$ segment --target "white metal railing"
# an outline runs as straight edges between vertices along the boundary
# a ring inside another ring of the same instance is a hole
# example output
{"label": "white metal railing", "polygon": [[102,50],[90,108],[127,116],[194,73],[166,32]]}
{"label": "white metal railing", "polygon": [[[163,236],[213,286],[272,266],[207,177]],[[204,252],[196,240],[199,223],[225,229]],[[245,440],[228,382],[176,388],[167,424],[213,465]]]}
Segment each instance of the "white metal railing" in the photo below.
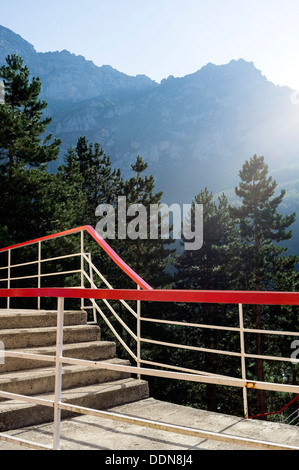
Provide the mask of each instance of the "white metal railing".
{"label": "white metal railing", "polygon": [[[260,382],[247,379],[246,359],[259,359],[299,363],[299,359],[292,358],[251,354],[247,353],[245,347],[245,334],[254,333],[272,335],[283,335],[298,337],[298,332],[255,329],[244,328],[243,303],[259,304],[275,303],[276,296],[268,292],[265,302],[257,293],[252,293],[254,300],[247,301],[247,296],[243,293],[205,292],[153,291],[125,266],[124,267],[138,288],[134,291],[115,290],[98,268],[93,264],[91,254],[85,250],[84,239],[85,227],[29,242],[25,245],[38,245],[37,260],[20,263],[12,263],[12,251],[24,247],[23,243],[0,251],[7,254],[7,265],[0,268],[0,275],[3,271],[7,273],[0,281],[6,284],[7,292],[1,295],[7,298],[7,308],[10,308],[10,293],[19,289],[12,289],[12,283],[26,279],[36,280],[37,288],[34,295],[27,296],[38,298],[38,308],[40,308],[43,288],[43,279],[48,276],[80,274],[80,285],[68,290],[67,298],[81,299],[81,309],[91,308],[93,312],[93,322],[97,322],[100,315],[120,343],[135,362],[135,366],[124,366],[99,362],[91,362],[62,357],[64,297],[64,291],[51,293],[48,297],[58,297],[57,345],[55,356],[35,355],[6,351],[5,355],[54,362],[56,366],[55,400],[39,400],[32,397],[25,397],[8,393],[0,392],[2,398],[16,398],[53,407],[55,414],[55,425],[54,448],[59,448],[59,439],[60,413],[62,409],[78,410],[78,407],[61,403],[61,372],[62,364],[67,363],[127,372],[136,374],[138,378],[142,375],[189,381],[200,383],[224,385],[242,388],[243,396],[244,417],[248,418],[247,389],[269,390],[299,394],[299,385]],[[143,317],[141,311],[141,300],[164,301],[225,303],[236,304],[238,313],[238,326],[232,327]],[[144,343],[168,347],[235,357],[240,359],[240,377],[233,377],[192,369],[187,367],[142,359],[142,347]],[[157,324],[215,330],[238,333],[239,337],[239,350],[229,351],[193,346],[146,338],[142,337],[142,323],[151,322]],[[73,254],[47,258],[42,257],[42,243],[50,238],[56,238],[75,233],[80,233],[80,251]],[[80,266],[76,269],[57,272],[44,273],[43,267],[46,263],[74,257],[79,259]],[[104,302],[110,314],[125,330],[137,347],[135,352],[130,348],[116,330],[99,302]],[[126,323],[108,300],[119,300],[135,321],[135,333]],[[37,273],[14,277],[12,273],[13,269],[37,265]],[[293,298],[290,293],[283,293],[288,298],[283,304],[278,296],[278,304],[285,305],[299,304],[299,300]],[[80,412],[110,418],[110,413],[80,408]],[[249,446],[254,445],[261,448],[269,448],[270,444],[245,439]],[[203,437],[206,432],[185,428],[180,431]],[[218,436],[214,433],[210,433],[211,439],[229,439],[225,442],[234,442],[234,436]],[[107,289],[99,289],[95,281],[96,276]],[[136,302],[136,311],[128,303],[129,299]],[[173,427],[163,424],[163,429],[174,431]],[[0,439],[9,439],[9,436],[1,434]],[[156,423],[149,422],[150,427],[160,426]],[[26,289],[17,296],[26,295]],[[116,259],[117,264],[122,268],[121,263]],[[91,289],[85,288],[87,282]],[[273,449],[279,445],[272,444]],[[87,300],[91,305],[85,305]]]}
{"label": "white metal railing", "polygon": [[[7,253],[7,265],[0,267],[0,283],[5,283],[8,289],[17,281],[36,280],[36,287],[40,288],[44,287],[42,280],[55,276],[80,275],[80,284],[76,287],[81,288],[86,287],[86,280],[90,288],[98,289],[94,281],[95,274],[108,289],[114,289],[111,285],[100,271],[92,262],[91,252],[85,252],[85,238],[84,240],[85,226],[77,232],[80,237],[80,252],[59,256],[42,258],[42,244],[48,241],[48,237],[31,242],[30,245],[37,245],[37,259],[32,261],[28,261],[21,263],[12,263],[12,255],[15,250],[20,250],[24,248],[23,244],[18,245],[1,251]],[[87,310],[92,309],[93,313],[93,320],[87,323],[97,323],[99,315],[108,326],[114,335],[130,356],[136,363],[140,364],[140,360],[138,356],[140,342],[138,336],[138,332],[140,329],[140,301],[137,301],[136,311],[126,302],[120,299],[121,304],[125,307],[130,314],[134,316],[137,322],[136,334],[132,331],[106,299],[102,300],[112,315],[122,326],[133,339],[136,343],[136,352],[135,354],[122,338],[112,324],[103,310],[95,300],[90,299],[91,306],[84,304],[84,299],[81,299],[81,310]],[[50,262],[78,258],[79,261],[77,269],[66,270],[50,272],[43,272],[42,267]],[[37,266],[37,272],[34,274],[18,276],[13,276],[12,270],[31,266]],[[37,297],[37,308],[41,309],[41,298]],[[6,308],[9,309],[11,304],[11,300],[8,296]],[[2,271],[7,271],[6,276],[1,277]],[[61,237],[60,233],[57,237],[53,236],[51,240]],[[73,232],[69,233],[67,231],[67,235],[73,235]],[[136,282],[136,289],[140,288]],[[84,267],[87,262],[87,269]]]}
{"label": "white metal railing", "polygon": [[[22,244],[5,249],[0,252],[7,252],[7,266],[0,266],[0,284],[5,282],[8,289],[12,287],[12,283],[31,279],[36,281],[37,288],[43,287],[41,280],[55,276],[65,276],[69,275],[80,274],[80,285],[76,286],[79,288],[84,288],[86,279],[91,288],[97,288],[93,278],[95,273],[106,287],[113,289],[112,285],[108,282],[106,278],[92,262],[91,253],[85,253],[85,241],[84,239],[85,227],[78,229],[80,237],[80,252],[47,258],[42,258],[42,244],[48,241],[48,237],[30,242],[30,245],[37,245],[37,260],[20,263],[12,263],[12,253],[16,250],[20,250],[29,245]],[[77,269],[49,272],[42,272],[42,266],[52,262],[75,258],[79,258],[79,265]],[[92,307],[93,311],[93,322],[97,323],[97,312],[101,316],[108,325],[118,339],[128,351],[132,357],[136,357],[126,346],[109,321],[107,317],[94,301]],[[37,265],[37,272],[34,274],[19,276],[12,276],[12,270],[14,269],[32,266]],[[105,304],[113,315],[132,336],[136,341],[136,336],[119,317],[108,301],[104,299]],[[120,300],[128,311],[137,318],[137,313],[129,306],[127,302]],[[84,304],[84,299],[81,299],[81,309],[89,309],[90,307]],[[41,309],[41,299],[37,298],[37,308]],[[10,299],[8,296],[6,308],[10,308]],[[7,275],[1,278],[1,275],[2,271],[7,271]],[[67,231],[65,236],[73,234],[73,231]],[[51,240],[61,237],[59,233],[57,237],[54,236],[50,238]],[[88,274],[85,268],[85,261],[88,265]]]}
{"label": "white metal railing", "polygon": [[[64,307],[64,298],[60,297],[58,301],[56,356],[29,354],[19,352],[5,351],[5,356],[10,357],[18,357],[55,363],[55,391],[54,400],[48,400],[0,391],[0,397],[7,399],[17,399],[23,401],[53,408],[54,412],[54,422],[53,441],[52,445],[47,445],[35,443],[0,432],[0,440],[6,441],[32,448],[50,450],[50,449],[57,450],[60,448],[60,437],[61,411],[66,410],[81,414],[85,414],[107,419],[117,420],[125,423],[138,425],[155,429],[158,429],[182,435],[186,435],[246,446],[257,449],[282,450],[299,450],[299,447],[247,438],[239,437],[228,434],[217,433],[190,427],[173,425],[152,420],[137,418],[123,414],[113,413],[108,411],[96,410],[67,403],[61,402],[62,376],[62,364],[84,365],[90,367],[110,370],[123,371],[131,373],[141,373],[145,375],[179,379],[203,383],[220,383],[241,386],[245,386],[244,380],[230,379],[218,377],[207,377],[199,375],[156,370],[130,366],[111,364],[104,362],[96,362],[64,357],[62,353],[63,341]],[[264,388],[262,383],[255,382],[256,388]],[[299,388],[292,386],[285,386],[285,390],[290,389]]]}
{"label": "white metal railing", "polygon": [[[177,371],[181,373],[198,374],[208,377],[216,377],[215,384],[221,384],[220,379],[224,379],[224,384],[229,385],[227,380],[235,378],[226,375],[216,374],[210,372],[187,368],[182,366],[174,365],[148,360],[142,359],[142,344],[150,344],[159,346],[183,349],[196,352],[210,353],[224,356],[239,357],[240,361],[241,379],[247,383],[247,387],[243,387],[243,403],[244,417],[248,419],[248,389],[256,387],[254,382],[247,381],[246,366],[246,359],[261,359],[269,361],[279,361],[284,362],[299,363],[299,359],[293,359],[290,357],[284,357],[250,354],[246,353],[245,346],[245,334],[250,333],[257,333],[266,335],[289,336],[298,337],[299,332],[258,329],[244,327],[243,304],[238,304],[239,327],[234,327],[179,321],[168,320],[157,318],[142,317],[141,312],[141,302],[137,300],[137,308],[135,312],[124,300],[119,300],[136,319],[136,334],[130,329],[111,306],[106,299],[101,299],[108,308],[114,317],[124,328],[136,343],[136,354],[132,351],[113,326],[95,299],[90,299],[94,313],[94,322],[98,322],[97,314],[103,319],[119,342],[129,354],[132,359],[136,362],[137,367],[148,366],[152,366]],[[235,332],[239,334],[240,342],[240,351],[231,351],[207,348],[174,343],[164,341],[145,338],[141,336],[142,326],[142,322],[173,326],[190,327],[198,329],[202,329],[217,330],[225,332]],[[92,288],[98,288],[94,282],[94,274],[98,275],[108,289],[114,290],[111,285],[94,265],[92,262],[90,253],[87,255],[83,253],[83,257],[88,264],[89,268],[89,276],[84,269],[83,274]],[[278,390],[277,387],[268,384],[267,390]],[[83,308],[87,308],[83,303]],[[136,289],[140,289],[138,285]]]}

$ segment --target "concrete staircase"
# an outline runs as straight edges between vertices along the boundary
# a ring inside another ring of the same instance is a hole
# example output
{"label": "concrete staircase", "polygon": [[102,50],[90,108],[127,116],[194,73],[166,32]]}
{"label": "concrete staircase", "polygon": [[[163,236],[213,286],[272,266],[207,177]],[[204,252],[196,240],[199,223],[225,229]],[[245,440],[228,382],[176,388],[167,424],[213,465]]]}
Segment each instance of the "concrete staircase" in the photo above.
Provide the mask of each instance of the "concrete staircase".
{"label": "concrete staircase", "polygon": [[[95,409],[105,409],[148,398],[148,386],[147,382],[133,378],[128,373],[67,365],[63,365],[62,390],[62,401]],[[55,355],[57,313],[54,311],[0,310],[0,339],[4,344],[5,350],[20,351],[39,354]],[[4,364],[0,364],[0,390],[13,393],[49,399],[54,399],[55,374],[55,365],[49,362],[7,357]],[[64,341],[63,354],[68,357],[97,361],[104,361],[122,364],[129,364],[129,362],[116,358],[116,346],[114,342],[100,341],[100,328],[96,325],[87,325],[87,314],[83,311],[66,311],[64,322]],[[53,421],[53,408],[33,404],[17,400],[0,399],[0,432]],[[62,411],[62,418],[68,418],[75,415],[69,412]]]}

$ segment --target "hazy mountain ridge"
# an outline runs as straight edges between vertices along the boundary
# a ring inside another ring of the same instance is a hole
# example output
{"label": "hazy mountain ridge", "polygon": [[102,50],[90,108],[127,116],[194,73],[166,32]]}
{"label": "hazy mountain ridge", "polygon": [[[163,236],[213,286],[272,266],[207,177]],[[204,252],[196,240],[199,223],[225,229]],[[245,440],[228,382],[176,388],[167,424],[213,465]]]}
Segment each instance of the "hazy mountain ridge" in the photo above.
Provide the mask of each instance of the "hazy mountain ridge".
{"label": "hazy mountain ridge", "polygon": [[149,164],[149,170],[155,177],[157,189],[163,189],[165,202],[189,203],[199,191],[206,186],[215,193],[223,191],[233,194],[232,190],[239,180],[238,173],[244,162],[255,154],[264,156],[271,173],[278,183],[287,190],[283,210],[289,212],[299,209],[299,108],[292,89],[274,85],[251,63],[241,59],[219,66],[210,63],[194,73],[178,78],[170,76],[159,84],[145,76],[131,77],[106,65],[100,67],[67,51],[39,53],[26,41],[8,29],[0,26],[0,63],[4,63],[6,55],[13,53],[21,55],[34,76],[40,75],[42,83],[42,95],[48,103],[47,112],[54,118],[50,130],[63,141],[61,158],[71,144],[75,146],[79,136],[85,135],[92,142],[99,142],[114,164],[122,169],[124,175],[129,174],[131,164],[139,153]]}
{"label": "hazy mountain ridge", "polygon": [[87,60],[82,56],[78,56],[66,50],[61,51],[41,53],[36,51],[34,47],[18,35],[6,28],[0,26],[0,63],[3,64],[7,55],[15,53],[22,56],[26,64],[28,65],[33,76],[40,76],[43,84],[42,95],[46,100],[57,100],[77,102],[92,98],[100,95],[113,93],[124,90],[131,91],[138,91],[157,86],[157,84],[149,78],[144,75],[140,75],[133,77],[127,75],[114,69],[109,65],[97,66],[91,61]]}

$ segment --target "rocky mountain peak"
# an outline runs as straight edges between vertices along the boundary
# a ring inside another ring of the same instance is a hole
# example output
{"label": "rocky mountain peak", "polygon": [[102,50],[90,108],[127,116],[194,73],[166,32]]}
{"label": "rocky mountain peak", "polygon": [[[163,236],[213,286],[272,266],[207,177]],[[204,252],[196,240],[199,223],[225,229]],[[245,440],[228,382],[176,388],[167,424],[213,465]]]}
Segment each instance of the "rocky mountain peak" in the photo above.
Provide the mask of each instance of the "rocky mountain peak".
{"label": "rocky mountain peak", "polygon": [[66,50],[42,53],[36,51],[33,46],[12,31],[0,25],[0,65],[4,64],[7,55],[15,53],[23,57],[24,61],[29,68],[33,76],[40,76],[42,83],[42,97],[48,100],[77,102],[104,95],[113,95],[122,91],[135,92],[145,91],[157,86],[156,82],[143,75],[129,76],[116,70],[109,65],[97,66],[90,60],[86,60],[83,56],[74,54]]}
{"label": "rocky mountain peak", "polygon": [[5,27],[0,25],[0,43],[1,57],[13,54],[17,54],[21,56],[25,59],[29,58],[36,54],[36,51],[34,47],[20,36],[9,29]]}

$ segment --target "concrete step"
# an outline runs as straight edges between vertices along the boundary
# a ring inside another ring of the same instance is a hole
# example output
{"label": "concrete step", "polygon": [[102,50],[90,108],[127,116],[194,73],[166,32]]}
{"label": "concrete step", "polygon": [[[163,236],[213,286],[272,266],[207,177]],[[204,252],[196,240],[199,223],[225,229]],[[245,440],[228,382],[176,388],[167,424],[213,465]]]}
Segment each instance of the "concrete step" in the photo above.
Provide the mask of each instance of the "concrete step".
{"label": "concrete step", "polygon": [[[39,369],[35,369],[27,371],[19,371],[16,377],[16,372],[9,372],[0,375],[0,390],[7,392],[29,396],[52,392],[55,388],[55,366]],[[91,368],[74,365],[65,365],[62,369],[62,385],[63,389],[67,389],[117,380],[130,377],[129,373],[101,369]],[[115,358],[103,361],[119,365],[129,365],[128,361]]]}
{"label": "concrete step", "polygon": [[[107,383],[100,383],[95,384],[62,391],[62,400],[63,402],[95,409],[107,409],[111,407],[134,402],[148,398],[148,384],[146,381],[129,378]],[[0,432],[6,431],[49,422],[53,422],[53,408],[21,402],[15,400],[12,402],[0,402]],[[63,410],[61,414],[63,419],[72,417],[78,415],[71,412]],[[54,400],[53,394],[38,395],[39,398]]]}
{"label": "concrete step", "polygon": [[[10,309],[8,310],[0,309],[0,329],[10,329],[44,327],[57,326],[57,311],[35,310],[24,310]],[[84,311],[78,310],[80,311],[64,311],[64,325],[86,324],[87,318],[87,313]]]}
{"label": "concrete step", "polygon": [[[98,361],[106,359],[114,358],[116,353],[116,346],[114,342],[108,341],[93,341],[89,342],[85,342],[73,344],[73,343],[63,345],[63,355],[66,357],[71,357],[79,359]],[[47,367],[54,363],[28,359],[5,357],[5,364],[0,366],[0,374],[12,371],[26,370],[30,369]],[[39,354],[52,356],[56,354],[56,346],[45,346],[47,347],[28,348],[15,350],[17,351],[32,354]]]}
{"label": "concrete step", "polygon": [[[69,365],[64,365],[62,369],[62,400],[71,403],[97,409],[103,409],[143,399],[148,397],[148,383],[130,377],[129,373]],[[6,311],[0,310],[0,339],[4,344],[5,351],[14,351],[48,355],[56,355],[57,319],[57,313],[53,311],[26,311],[12,310]],[[25,359],[5,357],[5,363],[0,365],[0,391],[8,392],[28,396],[33,396],[54,399],[55,379],[55,368],[54,363]],[[63,353],[66,357],[70,357],[95,361],[104,361],[116,364],[129,364],[129,362],[116,358],[116,345],[112,342],[101,341],[100,328],[96,325],[88,325],[86,312],[76,312],[66,311],[65,316],[65,324],[63,334]],[[53,421],[53,407],[47,407],[21,401],[0,398],[0,431],[49,422]],[[63,412],[61,416],[68,417],[74,414]]]}
{"label": "concrete step", "polygon": [[[56,342],[57,328],[53,326],[54,327],[38,328],[28,328],[6,329],[0,330],[0,339],[4,344],[5,350],[8,349],[31,348],[33,347],[54,345]],[[70,326],[64,326],[63,339],[64,344],[91,341],[100,341],[100,328],[95,325],[74,325]]]}

